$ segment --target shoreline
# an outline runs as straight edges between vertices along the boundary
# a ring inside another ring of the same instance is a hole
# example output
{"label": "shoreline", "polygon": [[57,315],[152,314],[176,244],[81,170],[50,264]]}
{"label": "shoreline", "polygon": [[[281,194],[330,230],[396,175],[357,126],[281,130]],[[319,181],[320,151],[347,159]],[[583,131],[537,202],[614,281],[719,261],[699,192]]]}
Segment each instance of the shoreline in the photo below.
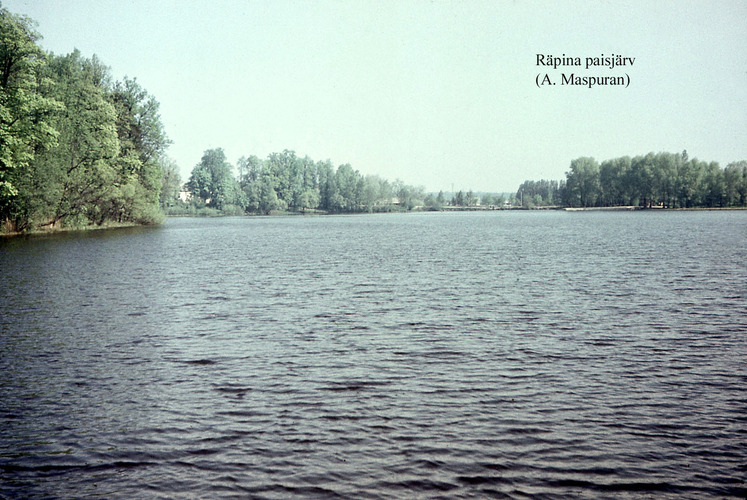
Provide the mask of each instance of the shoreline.
{"label": "shoreline", "polygon": [[[385,214],[432,213],[477,212],[530,211],[598,212],[648,211],[665,212],[700,211],[747,211],[747,207],[707,207],[673,208],[627,206],[605,207],[577,207],[542,206],[529,208],[525,207],[498,208],[476,207],[449,207],[438,210],[418,209],[407,211],[375,212],[357,212],[335,213],[308,210],[304,213],[287,211],[268,214],[243,214],[239,215],[227,214],[184,214],[166,215],[164,219],[173,218],[207,218],[240,217],[320,217],[331,215],[362,215]],[[0,238],[10,238],[22,236],[44,236],[78,232],[83,233],[114,229],[160,226],[163,222],[151,224],[123,223],[111,223],[81,227],[71,227],[36,229],[28,231],[0,232]]]}
{"label": "shoreline", "polygon": [[573,212],[578,211],[656,211],[665,212],[688,211],[742,211],[747,210],[747,207],[701,207],[679,208],[646,207],[635,206],[617,206],[613,207],[567,207],[561,208],[561,210]]}
{"label": "shoreline", "polygon": [[161,223],[151,224],[123,223],[107,223],[100,225],[95,225],[80,227],[69,227],[37,229],[26,231],[0,232],[0,238],[8,238],[20,236],[41,236],[62,234],[78,232],[82,233],[93,232],[101,230],[120,229],[138,227],[149,227],[161,225]]}

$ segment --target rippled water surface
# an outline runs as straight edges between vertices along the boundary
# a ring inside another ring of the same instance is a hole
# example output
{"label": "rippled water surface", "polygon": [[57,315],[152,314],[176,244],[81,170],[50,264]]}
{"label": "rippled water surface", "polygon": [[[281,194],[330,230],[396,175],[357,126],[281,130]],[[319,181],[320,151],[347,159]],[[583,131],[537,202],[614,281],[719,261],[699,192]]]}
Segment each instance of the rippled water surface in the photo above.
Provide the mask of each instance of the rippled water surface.
{"label": "rippled water surface", "polygon": [[324,217],[171,219],[162,227],[0,240],[0,497],[213,498],[525,498],[718,498],[747,496],[747,212],[497,212]]}

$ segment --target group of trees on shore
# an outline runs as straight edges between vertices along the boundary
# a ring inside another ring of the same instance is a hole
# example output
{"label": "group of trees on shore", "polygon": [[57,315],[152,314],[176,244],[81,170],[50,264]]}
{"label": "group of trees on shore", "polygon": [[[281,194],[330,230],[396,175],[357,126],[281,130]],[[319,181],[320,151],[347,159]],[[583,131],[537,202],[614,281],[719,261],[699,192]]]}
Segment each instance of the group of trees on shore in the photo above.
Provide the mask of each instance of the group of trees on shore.
{"label": "group of trees on shore", "polygon": [[[335,167],[330,160],[315,161],[307,156],[300,157],[290,150],[270,154],[265,160],[254,155],[240,157],[235,168],[228,161],[222,148],[206,150],[201,160],[193,169],[184,187],[190,198],[184,203],[173,200],[166,206],[166,213],[176,215],[207,214],[240,215],[245,213],[258,214],[287,211],[292,212],[349,213],[407,211],[414,209],[436,211],[446,208],[467,209],[479,207],[502,207],[508,198],[502,194],[463,192],[452,193],[448,199],[444,192],[426,194],[423,187],[407,185],[400,180],[390,181],[375,175],[363,175],[347,163]],[[514,201],[511,195],[507,200]]]}
{"label": "group of trees on shore", "polygon": [[171,178],[178,184],[175,165],[167,160],[164,153],[169,142],[160,119],[158,102],[133,79],[113,80],[109,69],[95,56],[86,59],[78,51],[65,55],[46,53],[38,44],[40,38],[31,19],[0,8],[0,225],[4,231],[21,231],[46,227],[77,226],[115,222],[145,224],[158,222],[162,217],[159,201],[164,178]]}
{"label": "group of trees on shore", "polygon": [[664,152],[632,157],[626,156],[604,161],[600,165],[591,157],[582,157],[572,161],[564,181],[525,181],[519,188],[515,197],[526,207],[545,205],[559,205],[573,207],[628,206],[675,208],[691,208],[700,207],[715,208],[747,206],[747,161],[733,162],[722,169],[717,162],[707,162],[689,158],[687,151],[675,154]]}
{"label": "group of trees on shore", "polygon": [[564,204],[565,188],[565,181],[547,180],[543,180],[537,181],[527,180],[520,185],[513,200],[518,205],[526,208],[530,208],[538,206],[558,206]]}
{"label": "group of trees on shore", "polygon": [[422,187],[409,186],[398,180],[391,182],[374,175],[363,175],[348,164],[342,164],[335,168],[331,161],[315,161],[307,156],[300,157],[290,150],[271,154],[263,160],[254,155],[241,157],[237,163],[238,176],[234,176],[234,169],[221,148],[206,150],[201,160],[193,169],[186,187],[191,197],[186,207],[172,206],[169,211],[173,213],[213,210],[225,214],[240,214],[247,213],[268,214],[274,211],[299,211],[315,210],[332,213],[379,212],[398,210],[408,210],[424,204],[427,198]]}

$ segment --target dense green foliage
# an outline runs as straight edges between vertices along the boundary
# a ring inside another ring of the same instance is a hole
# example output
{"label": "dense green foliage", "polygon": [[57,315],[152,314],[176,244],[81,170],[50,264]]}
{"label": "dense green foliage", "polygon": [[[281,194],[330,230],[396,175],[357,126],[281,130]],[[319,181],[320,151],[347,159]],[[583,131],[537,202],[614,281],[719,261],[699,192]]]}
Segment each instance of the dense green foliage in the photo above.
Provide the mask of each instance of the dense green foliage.
{"label": "dense green foliage", "polygon": [[515,202],[521,206],[529,208],[537,206],[555,206],[563,203],[563,197],[565,190],[565,181],[545,180],[535,181],[527,180],[521,184],[515,196]]}
{"label": "dense green foliage", "polygon": [[678,154],[666,153],[650,153],[644,156],[622,157],[604,161],[600,165],[592,158],[584,157],[573,160],[567,173],[565,181],[526,181],[520,187],[516,196],[525,206],[562,204],[570,207],[629,206],[676,208],[706,207],[711,208],[747,206],[747,161],[731,163],[722,169],[716,162],[706,162],[688,158],[687,151]]}
{"label": "dense green foliage", "polygon": [[251,213],[266,214],[276,211],[299,211],[316,210],[333,213],[375,212],[410,209],[422,205],[425,198],[422,188],[409,186],[398,180],[391,182],[372,175],[364,176],[347,164],[339,165],[336,169],[329,160],[315,162],[307,156],[302,158],[289,150],[270,154],[264,161],[255,156],[243,157],[238,160],[238,177],[233,176],[233,168],[227,161],[222,149],[206,150],[200,163],[195,166],[186,187],[191,195],[191,207],[214,209],[216,213],[231,214]]}
{"label": "dense green foliage", "polygon": [[95,57],[86,60],[78,51],[62,56],[45,53],[37,43],[40,37],[29,18],[0,9],[0,222],[5,230],[18,231],[50,226],[81,226],[113,222],[145,224],[157,222],[162,216],[159,205],[161,187],[166,173],[164,152],[169,142],[164,132],[158,111],[158,102],[130,78],[113,84],[109,69]]}

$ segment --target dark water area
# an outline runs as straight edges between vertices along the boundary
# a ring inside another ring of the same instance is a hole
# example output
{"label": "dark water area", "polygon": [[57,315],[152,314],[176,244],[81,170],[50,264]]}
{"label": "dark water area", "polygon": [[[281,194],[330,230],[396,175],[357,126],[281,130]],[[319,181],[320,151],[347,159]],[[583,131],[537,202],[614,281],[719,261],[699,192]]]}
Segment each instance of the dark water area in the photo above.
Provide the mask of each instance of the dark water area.
{"label": "dark water area", "polygon": [[265,218],[169,219],[162,227],[5,239],[0,248],[0,498],[671,498],[744,498],[747,491],[747,212],[652,212],[513,212]]}

